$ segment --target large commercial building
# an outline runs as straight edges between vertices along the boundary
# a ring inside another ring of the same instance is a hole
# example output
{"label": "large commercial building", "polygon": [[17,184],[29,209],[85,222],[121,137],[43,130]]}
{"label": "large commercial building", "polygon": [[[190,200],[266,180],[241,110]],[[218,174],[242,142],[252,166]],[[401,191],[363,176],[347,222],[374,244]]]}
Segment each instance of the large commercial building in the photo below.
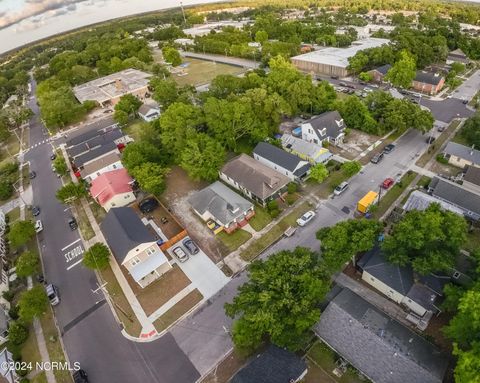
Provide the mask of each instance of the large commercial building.
{"label": "large commercial building", "polygon": [[292,63],[300,70],[307,72],[312,72],[316,74],[345,77],[349,74],[347,68],[349,64],[348,59],[354,56],[359,51],[371,48],[379,47],[389,43],[389,39],[373,38],[367,38],[353,42],[351,46],[347,48],[338,48],[330,47],[297,56],[291,58]]}
{"label": "large commercial building", "polygon": [[77,86],[73,89],[75,96],[80,103],[89,100],[95,101],[101,106],[115,105],[123,95],[132,94],[143,100],[148,92],[149,79],[152,75],[135,69],[127,69],[88,82]]}

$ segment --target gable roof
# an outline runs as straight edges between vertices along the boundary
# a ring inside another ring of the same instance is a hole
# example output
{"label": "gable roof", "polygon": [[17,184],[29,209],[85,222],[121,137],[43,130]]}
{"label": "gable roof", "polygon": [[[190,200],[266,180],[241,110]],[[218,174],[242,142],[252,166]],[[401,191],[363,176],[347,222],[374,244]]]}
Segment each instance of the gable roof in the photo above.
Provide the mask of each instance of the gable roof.
{"label": "gable roof", "polygon": [[434,85],[438,85],[443,77],[440,75],[430,72],[421,71],[417,71],[416,74],[414,81],[421,82],[419,83],[424,83]]}
{"label": "gable roof", "polygon": [[472,189],[468,189],[456,183],[435,176],[430,183],[429,188],[432,192],[432,195],[448,202],[466,211],[474,213],[478,217],[474,219],[480,219],[480,193],[475,193]]}
{"label": "gable roof", "polygon": [[100,133],[93,137],[76,145],[66,148],[67,153],[70,158],[75,158],[85,153],[98,148],[109,143],[116,141],[124,136],[123,132],[119,129],[114,129],[109,131]]}
{"label": "gable roof", "polygon": [[270,345],[265,351],[260,354],[255,356],[249,363],[233,376],[229,383],[289,383],[293,381],[297,381],[304,373],[307,369],[306,362],[293,353],[273,345]]}
{"label": "gable roof", "polygon": [[467,58],[466,54],[459,48],[458,48],[454,50],[450,52],[449,51],[449,56],[452,55],[452,56],[456,56],[460,57]]}
{"label": "gable roof", "polygon": [[418,190],[414,190],[409,196],[403,207],[404,211],[417,210],[423,211],[429,207],[433,203],[438,203],[443,210],[447,210],[457,214],[462,215],[463,211],[457,207],[446,201],[439,199],[434,196],[430,195]]}
{"label": "gable roof", "polygon": [[240,185],[240,187],[245,188],[257,197],[263,200],[274,194],[285,186],[290,182],[289,178],[270,168],[249,156],[245,154],[241,154],[225,164],[221,170],[221,173],[232,179]]}
{"label": "gable roof", "polygon": [[382,74],[382,75],[386,75],[387,71],[391,69],[392,65],[388,64],[386,64],[379,67],[372,69],[374,70]]}
{"label": "gable roof", "polygon": [[224,225],[226,225],[238,218],[243,216],[246,211],[253,207],[253,204],[242,197],[217,180],[216,182],[191,196],[188,201],[194,209],[202,215],[207,211],[215,217],[216,221]]}
{"label": "gable roof", "polygon": [[365,254],[357,263],[360,268],[403,295],[407,295],[414,283],[413,271],[411,267],[396,265],[388,262],[380,248],[376,246]]}
{"label": "gable roof", "polygon": [[158,103],[150,102],[148,103],[146,103],[142,104],[138,110],[138,113],[141,115],[146,116],[151,111],[159,112],[159,107]]}
{"label": "gable roof", "polygon": [[326,129],[326,137],[337,138],[342,131],[343,131],[345,127],[343,121],[343,119],[338,111],[328,111],[318,116],[314,117],[303,124],[304,125],[310,124],[315,130],[319,130]]}
{"label": "gable roof", "polygon": [[286,151],[291,150],[301,154],[317,162],[324,162],[328,160],[332,155],[329,150],[315,143],[306,141],[289,134],[283,134],[281,138],[282,144]]}
{"label": "gable roof", "polygon": [[314,328],[315,333],[340,355],[374,382],[383,383],[441,383],[448,365],[447,357],[434,346],[411,330],[405,327],[348,289],[344,289],[329,304]]}
{"label": "gable roof", "polygon": [[87,141],[97,136],[110,128],[114,129],[118,127],[118,123],[114,120],[112,116],[101,119],[91,123],[84,126],[82,130],[87,130],[87,132],[83,133],[71,138],[66,141],[66,147],[69,147],[77,145]]}
{"label": "gable roof", "polygon": [[93,180],[90,189],[91,196],[102,206],[106,204],[110,199],[119,194],[128,193],[133,191],[131,184],[133,180],[128,174],[127,170],[123,168],[115,170],[109,171],[102,174]]}
{"label": "gable roof", "polygon": [[[252,153],[264,158],[291,172],[298,170],[297,168],[301,163],[306,161],[297,156],[275,146],[265,142],[259,142]],[[310,164],[308,164],[308,168],[310,168]],[[307,168],[302,174],[306,172]]]}
{"label": "gable roof", "polygon": [[118,151],[117,143],[112,142],[108,142],[103,145],[98,146],[75,157],[72,161],[75,167],[80,168],[94,160],[100,158],[105,155],[111,152]]}
{"label": "gable roof", "polygon": [[471,166],[467,166],[467,170],[464,176],[463,180],[471,183],[475,185],[480,186],[480,168],[478,167]]}
{"label": "gable roof", "polygon": [[472,162],[477,165],[480,165],[480,151],[454,142],[449,142],[446,146],[443,152],[448,155],[452,155]]}
{"label": "gable roof", "polygon": [[120,264],[123,262],[128,252],[142,243],[155,242],[155,237],[148,230],[142,222],[140,218],[131,207],[114,207],[109,210],[100,226],[107,242],[112,251],[114,256]]}
{"label": "gable roof", "polygon": [[102,169],[117,162],[120,162],[121,160],[120,154],[116,152],[113,152],[109,154],[99,158],[98,159],[88,163],[84,167],[80,172],[82,178],[84,178],[91,174],[96,173],[97,171]]}

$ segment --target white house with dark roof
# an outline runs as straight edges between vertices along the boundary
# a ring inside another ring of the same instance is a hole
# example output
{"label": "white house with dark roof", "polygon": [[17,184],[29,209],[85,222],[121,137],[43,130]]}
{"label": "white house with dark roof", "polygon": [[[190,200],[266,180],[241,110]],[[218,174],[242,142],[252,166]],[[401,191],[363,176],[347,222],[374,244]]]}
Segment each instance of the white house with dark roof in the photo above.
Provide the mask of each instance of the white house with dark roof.
{"label": "white house with dark roof", "polygon": [[464,168],[467,166],[471,166],[480,167],[480,151],[472,147],[468,147],[454,142],[449,142],[446,146],[443,152],[444,157],[448,160],[449,164],[460,168]]}
{"label": "white house with dark roof", "polygon": [[302,139],[306,141],[321,145],[325,141],[330,143],[336,145],[342,142],[345,136],[345,127],[344,121],[338,111],[329,111],[311,119],[301,125],[302,135]]}
{"label": "white house with dark roof", "polygon": [[159,105],[156,102],[150,101],[148,103],[144,103],[138,110],[138,114],[144,121],[149,122],[150,122],[158,118],[159,118],[160,114],[161,114]]}
{"label": "white house with dark roof", "polygon": [[413,269],[409,266],[402,266],[391,263],[387,261],[380,248],[375,247],[364,255],[357,263],[358,268],[362,271],[362,280],[370,285],[396,303],[405,307],[412,312],[421,317],[425,317],[426,313],[436,313],[440,311],[435,303],[439,295],[421,284],[415,281]]}
{"label": "white house with dark roof", "polygon": [[230,233],[247,224],[249,219],[255,215],[254,204],[247,200],[217,180],[216,182],[201,190],[192,195],[188,200],[192,208],[197,215],[201,217],[203,221],[214,220],[225,232]]}
{"label": "white house with dark roof", "polygon": [[301,181],[305,179],[310,172],[311,165],[309,161],[304,160],[293,154],[285,151],[275,146],[265,142],[259,142],[253,151],[253,155],[254,159],[288,177],[292,181]]}
{"label": "white house with dark roof", "polygon": [[344,289],[330,301],[327,307],[322,313],[320,320],[314,327],[315,334],[334,351],[373,382],[380,383],[442,383],[449,363],[446,355],[428,341],[390,317],[382,311],[348,289]]}
{"label": "white house with dark roof", "polygon": [[103,234],[114,257],[121,266],[125,267],[128,272],[135,282],[143,288],[153,282],[171,269],[172,267],[167,258],[158,245],[155,237],[147,228],[132,208],[126,207],[116,207],[109,210],[100,226]]}

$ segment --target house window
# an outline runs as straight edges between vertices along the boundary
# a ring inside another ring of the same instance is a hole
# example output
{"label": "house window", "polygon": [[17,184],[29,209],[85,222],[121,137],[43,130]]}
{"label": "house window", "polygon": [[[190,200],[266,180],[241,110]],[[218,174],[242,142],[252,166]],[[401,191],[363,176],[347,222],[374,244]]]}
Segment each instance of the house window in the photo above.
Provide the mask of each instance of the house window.
{"label": "house window", "polygon": [[454,280],[455,279],[458,279],[460,276],[460,272],[456,271],[455,271],[453,275]]}
{"label": "house window", "polygon": [[151,247],[147,249],[146,252],[148,256],[149,256],[155,253],[156,251],[154,247]]}
{"label": "house window", "polygon": [[134,257],[130,262],[131,266],[134,266],[138,264],[139,262],[140,264],[140,259],[138,257]]}
{"label": "house window", "polygon": [[113,169],[116,169],[118,167],[116,166],[118,165],[114,164],[112,165]]}

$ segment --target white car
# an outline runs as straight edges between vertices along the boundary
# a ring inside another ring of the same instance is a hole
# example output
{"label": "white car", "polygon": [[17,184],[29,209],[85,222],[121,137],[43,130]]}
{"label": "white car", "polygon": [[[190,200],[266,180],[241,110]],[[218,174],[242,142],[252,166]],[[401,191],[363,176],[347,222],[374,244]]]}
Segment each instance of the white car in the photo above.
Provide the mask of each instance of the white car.
{"label": "white car", "polygon": [[299,218],[296,221],[298,225],[303,227],[304,226],[314,218],[315,214],[315,212],[313,211],[308,211],[305,213]]}
{"label": "white car", "polygon": [[334,189],[334,195],[338,196],[339,195],[343,193],[348,187],[348,182],[344,181]]}
{"label": "white car", "polygon": [[36,220],[35,225],[35,229],[36,233],[40,233],[43,229],[43,225],[41,221],[42,220]]}

